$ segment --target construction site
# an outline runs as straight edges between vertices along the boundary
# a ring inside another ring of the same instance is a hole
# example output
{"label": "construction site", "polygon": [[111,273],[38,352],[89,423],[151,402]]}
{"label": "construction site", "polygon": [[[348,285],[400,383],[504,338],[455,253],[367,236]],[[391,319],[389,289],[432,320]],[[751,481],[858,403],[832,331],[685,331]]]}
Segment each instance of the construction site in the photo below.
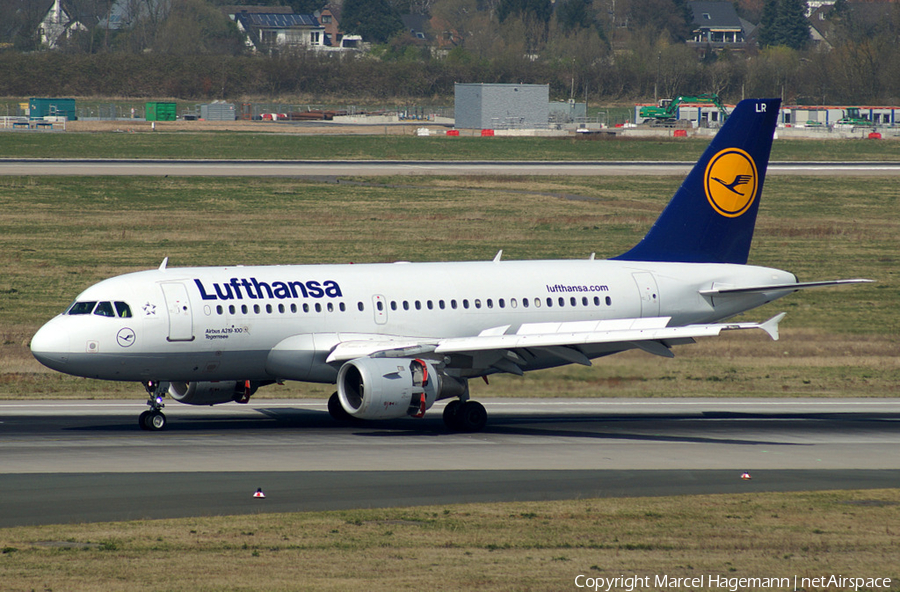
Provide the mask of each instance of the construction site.
{"label": "construction site", "polygon": [[[81,131],[234,130],[305,134],[332,134],[550,136],[613,134],[628,137],[704,136],[713,134],[727,119],[733,105],[726,104],[713,94],[683,95],[634,106],[631,116],[624,108],[591,108],[575,101],[550,101],[548,85],[484,84],[458,84],[453,106],[344,107],[215,101],[201,105],[161,101],[108,104],[69,98],[30,98],[0,117],[0,131]],[[781,105],[778,121],[779,137],[834,138],[900,138],[900,108],[884,106],[821,106]]]}

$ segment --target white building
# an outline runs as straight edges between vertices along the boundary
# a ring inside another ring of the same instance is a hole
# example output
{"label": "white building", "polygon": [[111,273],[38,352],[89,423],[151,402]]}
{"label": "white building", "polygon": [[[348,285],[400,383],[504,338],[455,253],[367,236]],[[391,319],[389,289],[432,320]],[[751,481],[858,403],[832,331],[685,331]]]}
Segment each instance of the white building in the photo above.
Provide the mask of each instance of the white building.
{"label": "white building", "polygon": [[325,46],[325,29],[313,15],[265,13],[238,12],[234,14],[234,19],[239,29],[245,36],[245,42],[251,50],[268,53],[275,49],[319,48]]}
{"label": "white building", "polygon": [[38,32],[41,44],[51,49],[56,49],[60,42],[71,37],[75,32],[88,30],[86,26],[80,21],[74,7],[68,2],[61,0],[54,0],[48,11],[40,23]]}

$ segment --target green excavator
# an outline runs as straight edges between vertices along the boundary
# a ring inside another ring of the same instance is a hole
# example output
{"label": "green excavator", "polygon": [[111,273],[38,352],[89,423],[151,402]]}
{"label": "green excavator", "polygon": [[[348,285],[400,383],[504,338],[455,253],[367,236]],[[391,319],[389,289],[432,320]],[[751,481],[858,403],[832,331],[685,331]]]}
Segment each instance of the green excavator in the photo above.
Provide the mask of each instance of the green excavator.
{"label": "green excavator", "polygon": [[870,127],[874,126],[874,123],[860,113],[860,108],[856,107],[849,107],[844,110],[845,116],[835,123],[836,126]]}
{"label": "green excavator", "polygon": [[642,107],[639,111],[639,115],[646,123],[649,119],[650,125],[673,125],[677,120],[678,108],[683,105],[712,105],[716,106],[722,115],[720,123],[724,123],[728,116],[727,110],[716,94],[702,94],[694,96],[679,96],[674,99],[664,99],[660,100],[658,106],[648,106]]}

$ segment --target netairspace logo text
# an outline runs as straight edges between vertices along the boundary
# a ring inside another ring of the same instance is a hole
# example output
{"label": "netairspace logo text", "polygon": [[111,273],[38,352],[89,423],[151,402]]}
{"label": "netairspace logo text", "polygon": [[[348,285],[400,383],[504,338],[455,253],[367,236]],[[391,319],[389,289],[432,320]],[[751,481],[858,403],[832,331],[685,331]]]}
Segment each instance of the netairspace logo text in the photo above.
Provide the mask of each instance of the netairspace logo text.
{"label": "netairspace logo text", "polygon": [[667,588],[678,589],[717,588],[734,592],[747,589],[774,589],[827,588],[859,591],[860,589],[873,590],[891,588],[891,578],[881,577],[846,577],[842,575],[825,575],[813,577],[800,576],[786,577],[734,577],[715,575],[703,575],[692,577],[674,577],[666,575],[642,576],[633,575],[629,576],[622,575],[614,577],[590,576],[579,574],[574,581],[576,588],[608,592],[632,592],[638,589],[656,589]]}

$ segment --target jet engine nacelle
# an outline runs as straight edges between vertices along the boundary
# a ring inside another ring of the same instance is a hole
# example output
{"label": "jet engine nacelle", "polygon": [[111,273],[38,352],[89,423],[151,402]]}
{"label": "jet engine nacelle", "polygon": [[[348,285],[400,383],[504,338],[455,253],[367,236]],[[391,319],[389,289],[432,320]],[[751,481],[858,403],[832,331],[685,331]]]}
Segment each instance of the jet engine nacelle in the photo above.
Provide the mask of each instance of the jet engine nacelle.
{"label": "jet engine nacelle", "polygon": [[244,400],[254,393],[259,386],[250,382],[249,393],[246,381],[222,381],[220,382],[170,382],[168,392],[173,399],[181,403],[192,405],[213,405],[235,401]]}
{"label": "jet engine nacelle", "polygon": [[432,362],[425,360],[404,358],[359,358],[345,363],[339,370],[337,382],[338,394],[342,407],[352,416],[359,419],[388,419],[408,416],[419,417],[438,399],[442,389],[442,383],[448,379],[452,383],[455,379],[438,373]]}

